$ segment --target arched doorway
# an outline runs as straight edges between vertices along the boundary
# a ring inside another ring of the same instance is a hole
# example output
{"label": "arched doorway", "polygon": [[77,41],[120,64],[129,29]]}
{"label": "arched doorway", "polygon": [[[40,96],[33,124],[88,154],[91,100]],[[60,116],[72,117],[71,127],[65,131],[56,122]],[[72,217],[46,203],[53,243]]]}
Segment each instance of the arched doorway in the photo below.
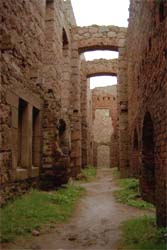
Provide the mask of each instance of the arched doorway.
{"label": "arched doorway", "polygon": [[139,150],[138,139],[138,135],[137,130],[135,127],[133,137],[132,152],[132,164],[131,168],[132,170],[132,174],[134,177],[138,177],[139,175]]}
{"label": "arched doorway", "polygon": [[154,133],[153,122],[151,116],[149,112],[147,112],[144,117],[143,127],[142,132],[142,162],[141,181],[141,190],[143,198],[148,201],[152,203],[155,203],[155,168],[154,149]]}

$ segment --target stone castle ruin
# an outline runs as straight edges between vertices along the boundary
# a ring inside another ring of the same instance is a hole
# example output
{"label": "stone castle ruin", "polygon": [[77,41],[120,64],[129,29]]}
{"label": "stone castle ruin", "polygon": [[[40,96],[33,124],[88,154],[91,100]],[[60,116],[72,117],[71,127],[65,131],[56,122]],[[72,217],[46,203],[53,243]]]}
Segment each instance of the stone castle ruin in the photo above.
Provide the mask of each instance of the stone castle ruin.
{"label": "stone castle ruin", "polygon": [[[70,0],[20,0],[16,1],[6,0],[0,0],[1,18],[1,85],[0,106],[0,165],[1,203],[5,204],[9,199],[22,194],[32,187],[41,188],[47,190],[68,182],[69,178],[77,178],[83,168],[88,165],[118,167],[123,177],[133,176],[140,179],[141,192],[144,199],[156,205],[157,221],[158,225],[165,226],[167,222],[166,190],[167,182],[167,2],[163,0],[131,0],[129,22],[128,28],[113,26],[101,26],[95,25],[84,27],[77,27]],[[118,84],[112,87],[97,88],[90,90],[89,77],[102,75],[117,76]],[[96,50],[103,50],[118,51],[118,59],[86,61],[82,53]]]}

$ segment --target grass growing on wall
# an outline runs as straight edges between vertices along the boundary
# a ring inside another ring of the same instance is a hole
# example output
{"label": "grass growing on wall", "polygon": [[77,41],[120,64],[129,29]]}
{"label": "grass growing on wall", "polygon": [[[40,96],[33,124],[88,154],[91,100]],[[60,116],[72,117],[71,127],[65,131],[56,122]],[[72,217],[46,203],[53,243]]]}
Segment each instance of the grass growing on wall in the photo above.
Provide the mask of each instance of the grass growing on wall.
{"label": "grass growing on wall", "polygon": [[88,181],[92,181],[96,175],[96,171],[97,172],[95,167],[91,166],[87,166],[86,168],[82,169],[81,173],[84,180],[90,182]]}
{"label": "grass growing on wall", "polygon": [[145,217],[137,218],[129,220],[123,223],[122,228],[122,233],[123,231],[122,237],[123,237],[121,249],[132,250],[166,250],[167,248],[167,229],[157,229],[156,226],[155,217],[146,216]]}
{"label": "grass growing on wall", "polygon": [[14,240],[18,236],[30,234],[35,229],[39,230],[43,225],[48,225],[49,223],[62,222],[66,221],[72,214],[74,210],[76,202],[84,191],[84,188],[68,184],[63,188],[57,191],[50,192],[46,192],[34,190],[20,198],[16,199],[15,201],[10,203],[0,210],[1,221],[0,226],[1,226],[0,231],[1,232],[0,239],[1,242],[8,242]]}
{"label": "grass growing on wall", "polygon": [[119,172],[115,170],[113,174],[120,188],[119,190],[114,191],[114,195],[118,201],[124,204],[125,204],[142,209],[153,209],[154,207],[152,204],[145,201],[141,198],[139,190],[139,180],[138,180],[134,178],[130,178],[120,179],[119,174]]}

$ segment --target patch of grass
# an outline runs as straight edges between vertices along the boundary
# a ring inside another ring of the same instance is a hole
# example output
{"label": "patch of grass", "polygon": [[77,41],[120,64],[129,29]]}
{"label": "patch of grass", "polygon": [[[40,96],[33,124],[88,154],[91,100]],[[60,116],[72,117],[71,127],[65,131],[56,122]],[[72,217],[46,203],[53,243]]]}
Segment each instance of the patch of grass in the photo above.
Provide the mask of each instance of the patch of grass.
{"label": "patch of grass", "polygon": [[167,248],[167,229],[157,229],[156,226],[155,218],[150,216],[144,216],[144,217],[132,219],[127,221],[123,223],[122,227],[123,237],[122,245],[121,249],[132,250],[166,250]]}
{"label": "patch of grass", "polygon": [[96,171],[97,172],[95,167],[91,166],[87,166],[86,168],[82,169],[82,172],[81,173],[84,180],[88,182],[93,180],[96,175]]}
{"label": "patch of grass", "polygon": [[[114,191],[114,195],[118,201],[124,204],[125,204],[142,209],[153,209],[154,207],[152,204],[145,201],[141,199],[139,188],[139,180],[133,178],[129,178],[121,179],[117,178],[117,182],[121,189]],[[118,174],[117,175],[118,177]]]}
{"label": "patch of grass", "polygon": [[71,216],[73,211],[75,207],[76,202],[83,192],[84,188],[77,186],[67,184],[61,189],[57,191],[50,192],[46,192],[35,190],[30,191],[30,192],[22,197],[15,200],[15,201],[8,204],[3,208],[2,207],[0,211],[1,219],[1,230],[0,228],[1,236],[0,242],[8,242],[14,240],[18,236],[25,235],[31,233],[35,229],[40,229],[43,225],[47,225],[48,223],[63,222],[67,220]]}

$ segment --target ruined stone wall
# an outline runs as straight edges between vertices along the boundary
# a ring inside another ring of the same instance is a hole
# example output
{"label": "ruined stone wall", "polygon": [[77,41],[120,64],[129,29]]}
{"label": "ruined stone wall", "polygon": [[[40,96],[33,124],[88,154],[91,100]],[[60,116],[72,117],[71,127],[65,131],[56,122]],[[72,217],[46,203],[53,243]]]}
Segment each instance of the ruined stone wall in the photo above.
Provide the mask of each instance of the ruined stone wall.
{"label": "ruined stone wall", "polygon": [[74,40],[75,40],[80,53],[82,53],[86,51],[89,51],[101,49],[106,49],[116,51],[118,51],[119,46],[120,48],[124,46],[125,36],[126,32],[126,28],[114,26],[105,26],[91,25],[93,26],[79,27],[73,27]]}
{"label": "ruined stone wall", "polygon": [[[66,13],[72,11],[69,4],[67,7],[64,1],[48,1],[46,6],[45,29],[45,39],[44,58],[44,72],[45,80],[44,84],[45,98],[43,131],[44,135],[43,146],[43,158],[42,179],[44,183],[47,175],[47,182],[54,183],[57,185],[61,184],[62,182],[66,182],[71,174],[70,165],[71,139],[71,97],[73,89],[71,84],[72,70],[71,63],[72,65],[72,57],[71,36],[70,31],[71,23],[75,22],[75,20],[71,20],[69,16],[65,16]],[[61,131],[61,123],[64,123],[64,131]]]}
{"label": "ruined stone wall", "polygon": [[76,24],[76,20],[74,14],[71,2],[71,0],[67,0],[65,1],[63,0],[63,12],[66,19],[67,24],[70,26],[74,26],[78,25]]}
{"label": "ruined stone wall", "polygon": [[[166,145],[167,134],[167,76],[166,72],[167,68],[166,46],[167,42],[167,1],[141,1],[131,0],[130,11],[127,46],[128,56],[128,91],[129,113],[128,118],[130,135],[129,133],[130,149],[130,162],[132,174],[137,171],[139,175],[142,194],[145,199],[154,203],[157,209],[157,224],[165,226],[167,223],[166,188],[167,144]],[[138,151],[138,159],[136,166],[133,160],[137,150]]]}
{"label": "ruined stone wall", "polygon": [[53,165],[55,165],[54,148],[54,142],[58,140],[58,127],[57,129],[58,118],[60,117],[61,105],[61,79],[62,81],[61,72],[61,66],[63,62],[63,56],[62,51],[63,45],[62,22],[60,14],[60,1],[46,1],[45,24],[45,36],[44,59],[44,67],[43,69],[45,77],[43,87],[44,85],[45,99],[44,107],[43,124],[43,148],[42,161],[43,165],[42,172],[42,178],[45,177],[48,179],[52,177],[53,173]]}
{"label": "ruined stone wall", "polygon": [[[38,175],[41,161],[39,156],[41,139],[41,124],[40,122],[42,113],[43,101],[41,88],[42,82],[42,61],[44,42],[44,25],[45,5],[45,1],[29,1],[18,1],[14,3],[11,1],[1,1],[1,7],[2,21],[1,25],[2,39],[1,47],[2,83],[0,104],[1,108],[0,121],[0,133],[1,131],[0,150],[0,179],[2,187],[2,203],[13,195],[13,192],[16,193],[20,191],[20,187],[24,185],[23,192],[26,190],[28,185],[21,183],[27,178],[31,184]],[[21,125],[19,119],[22,119],[22,130],[24,130],[24,138],[22,138],[22,148],[20,144],[18,134],[21,133]],[[34,122],[37,122],[36,126],[37,131],[35,131]],[[19,114],[22,108],[22,118]],[[36,138],[34,140],[34,133]],[[34,162],[34,156],[36,157]]]}
{"label": "ruined stone wall", "polygon": [[73,111],[73,95],[72,76],[76,63],[71,56],[72,46],[70,30],[71,25],[75,23],[70,2],[66,3],[60,0],[23,1],[21,0],[15,2],[8,0],[2,0],[1,3],[2,24],[1,22],[2,40],[1,48],[2,82],[0,105],[0,165],[0,179],[2,186],[2,203],[18,194],[24,193],[31,185],[46,188],[66,182],[71,174],[70,166],[71,134],[71,114]]}
{"label": "ruined stone wall", "polygon": [[129,152],[129,141],[128,132],[129,134],[128,125],[128,97],[127,76],[127,62],[126,39],[125,42],[124,47],[120,48],[119,51],[119,68],[117,80],[118,87],[117,88],[117,97],[118,103],[117,101],[118,107],[118,135],[119,155],[119,167],[118,165],[121,175],[121,177],[128,177],[130,176],[129,163],[129,156],[128,158]]}
{"label": "ruined stone wall", "polygon": [[[117,143],[118,139],[117,134],[118,136],[117,125],[117,120],[118,116],[117,111],[117,89],[116,85],[109,87],[102,87],[96,88],[92,90],[92,105],[93,127],[93,132],[94,138],[93,136],[95,150],[94,148],[95,154],[94,159],[94,164],[98,164],[98,162],[104,163],[104,160],[102,159],[98,156],[98,151],[100,154],[102,158],[102,155],[99,150],[98,148],[101,148],[104,154],[104,150],[108,156],[108,150],[110,153],[109,157],[110,159],[110,163],[108,167],[116,167],[118,163],[118,147]],[[106,147],[101,147],[101,146],[105,146]]]}

